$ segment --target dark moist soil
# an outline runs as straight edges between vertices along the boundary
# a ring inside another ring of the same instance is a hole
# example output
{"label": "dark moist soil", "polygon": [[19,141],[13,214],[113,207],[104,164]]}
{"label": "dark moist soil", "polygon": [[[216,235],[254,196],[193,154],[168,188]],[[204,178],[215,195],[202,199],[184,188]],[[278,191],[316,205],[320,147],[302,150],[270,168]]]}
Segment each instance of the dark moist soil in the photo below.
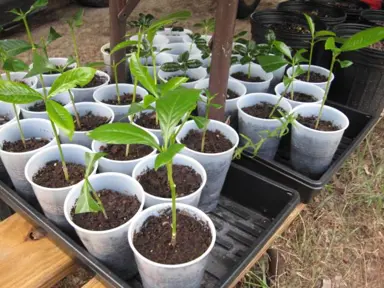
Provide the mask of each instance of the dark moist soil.
{"label": "dark moist soil", "polygon": [[384,51],[384,41],[380,41],[382,42],[378,42],[376,43],[371,45],[370,48],[380,51]]}
{"label": "dark moist soil", "polygon": [[241,72],[237,72],[230,75],[232,76],[232,77],[238,80],[246,82],[263,82],[267,80],[261,78],[257,76],[255,76],[247,77],[249,76],[245,73]]}
{"label": "dark moist soil", "polygon": [[22,140],[18,140],[13,142],[5,141],[4,140],[2,148],[4,151],[11,152],[20,152],[18,153],[32,151],[40,148],[44,146],[49,143],[50,140],[42,138],[30,138],[25,140],[26,148],[24,146]]}
{"label": "dark moist soil", "polygon": [[68,170],[69,176],[69,182],[66,181],[64,175],[61,161],[50,161],[33,176],[33,182],[41,186],[49,188],[58,188],[67,187],[75,184],[83,180],[85,172],[85,166],[79,164],[71,163],[67,162],[66,165]]}
{"label": "dark moist soil", "polygon": [[[156,171],[153,169],[148,169],[138,176],[138,181],[143,187],[144,191],[150,194],[158,197],[167,198],[171,198],[171,191],[169,187],[167,175],[167,170],[165,166],[163,166]],[[176,188],[177,197],[183,197],[188,195],[196,191],[200,186],[202,182],[201,176],[191,167],[183,165],[173,165],[173,177]]]}
{"label": "dark moist soil", "polygon": [[243,111],[248,114],[255,117],[263,119],[281,118],[282,117],[281,113],[285,113],[285,110],[280,107],[277,108],[271,118],[269,116],[273,109],[274,105],[271,104],[266,102],[259,102],[261,103],[251,106],[242,108]]}
{"label": "dark moist soil", "polygon": [[140,207],[140,203],[136,196],[122,194],[116,191],[105,189],[96,192],[103,204],[108,219],[105,218],[102,212],[92,213],[85,213],[75,214],[75,207],[72,208],[71,213],[72,221],[77,225],[85,229],[93,231],[101,231],[115,228],[127,222],[136,214]]}
{"label": "dark moist soil", "polygon": [[312,95],[307,94],[298,92],[293,92],[293,99],[291,98],[291,94],[292,93],[288,92],[282,95],[288,99],[300,102],[315,102],[318,100]]}
{"label": "dark moist soil", "polygon": [[[55,68],[56,70],[51,71],[43,73],[45,75],[57,74],[62,73],[59,71],[62,71],[63,66],[57,65],[55,65]],[[63,72],[69,71],[70,70],[74,68],[72,67],[66,67]]]}
{"label": "dark moist soil", "polygon": [[[132,104],[133,96],[133,94],[126,93],[122,93],[124,94],[120,95],[120,104],[118,103],[118,99],[116,95],[115,98],[112,99],[102,100],[102,102],[111,105],[128,105]],[[135,102],[139,102],[142,100],[142,96],[136,94],[136,97]]]}
{"label": "dark moist soil", "polygon": [[159,123],[156,123],[156,113],[154,110],[153,112],[147,113],[141,113],[139,117],[135,119],[135,123],[140,126],[150,129],[160,129],[160,127]]}
{"label": "dark moist soil", "polygon": [[[303,117],[299,115],[297,118],[297,121],[308,128],[315,129],[315,126],[317,118],[315,115],[307,117]],[[336,131],[340,129],[341,128],[335,125],[330,121],[320,120],[318,128],[315,130],[324,131]]]}
{"label": "dark moist soil", "polygon": [[310,33],[309,29],[304,25],[299,24],[295,23],[287,23],[279,24],[275,23],[277,24],[268,24],[264,26],[275,31],[277,31],[275,30],[289,32],[291,33],[308,34]]}
{"label": "dark moist soil", "polygon": [[[212,131],[207,129],[205,137],[204,153],[219,153],[224,152],[229,150],[233,147],[233,143],[223,134],[218,130]],[[198,130],[190,130],[186,136],[180,141],[188,147],[188,148],[201,153],[202,132]]]}
{"label": "dark moist soil", "polygon": [[[227,89],[227,93],[226,98],[228,100],[235,99],[239,97],[239,93],[238,95],[237,92],[235,92],[229,89]],[[206,94],[204,93],[201,95],[206,96]]]}
{"label": "dark moist soil", "polygon": [[310,11],[305,11],[299,12],[300,14],[305,13],[309,15],[325,18],[331,17],[333,15],[329,15],[321,11],[317,10],[308,10]]}
{"label": "dark moist soil", "polygon": [[189,79],[187,80],[186,83],[195,82],[199,80],[200,79],[192,78],[191,78],[188,76],[177,75],[179,76],[174,76],[166,78],[165,80],[169,81],[170,80],[177,77],[185,77]]}
{"label": "dark moist soil", "polygon": [[[314,72],[310,72],[309,82],[308,80],[308,82],[315,83],[327,82],[327,77],[318,73]],[[307,72],[306,72],[302,74],[298,76],[297,75],[297,79],[307,82],[307,77]]]}
{"label": "dark moist soil", "polygon": [[127,158],[125,155],[126,149],[126,145],[124,144],[108,144],[108,145],[100,147],[100,152],[109,153],[105,157],[108,159],[122,161],[139,159],[150,154],[153,150],[154,149],[146,145],[136,144],[131,144],[129,147],[129,153]]}
{"label": "dark moist soil", "polygon": [[157,263],[166,264],[180,264],[189,262],[199,257],[206,252],[210,245],[212,240],[211,232],[208,225],[197,219],[182,211],[177,211],[177,232],[176,245],[171,245],[171,222],[172,224],[171,210],[169,209],[159,216],[151,216],[146,221],[139,232],[134,234],[133,241],[135,247],[141,255]]}
{"label": "dark moist soil", "polygon": [[80,118],[81,128],[79,129],[78,125],[77,125],[75,116],[73,116],[75,127],[75,131],[90,131],[104,124],[108,123],[110,119],[106,117],[94,115],[90,110],[86,115],[80,116]]}
{"label": "dark moist soil", "polygon": [[[44,101],[41,101],[34,104],[34,105],[27,108],[29,111],[36,112],[44,112],[46,111],[46,107]],[[58,101],[52,100],[59,104],[63,106],[64,106],[64,104]]]}
{"label": "dark moist soil", "polygon": [[77,88],[90,88],[99,86],[107,82],[107,78],[106,77],[95,74],[92,80],[86,85],[82,87],[80,86],[75,87]]}
{"label": "dark moist soil", "polygon": [[10,117],[9,119],[8,115],[0,115],[0,126],[5,124],[10,121]]}

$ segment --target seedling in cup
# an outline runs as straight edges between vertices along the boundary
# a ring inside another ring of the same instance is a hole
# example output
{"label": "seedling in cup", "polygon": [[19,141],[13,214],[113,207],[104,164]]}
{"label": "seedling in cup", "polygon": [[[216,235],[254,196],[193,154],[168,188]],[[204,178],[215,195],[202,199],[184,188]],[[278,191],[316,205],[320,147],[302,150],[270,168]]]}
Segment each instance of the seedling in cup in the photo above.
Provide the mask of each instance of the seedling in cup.
{"label": "seedling in cup", "polygon": [[202,66],[202,62],[200,60],[196,59],[190,59],[190,55],[188,51],[185,51],[185,52],[178,56],[177,62],[169,62],[162,64],[161,68],[160,69],[165,72],[173,72],[182,71],[184,77],[187,77],[187,73],[188,69],[193,69],[198,68]]}
{"label": "seedling in cup", "polygon": [[215,19],[213,18],[208,18],[210,19],[205,19],[200,22],[201,23],[197,23],[192,27],[198,28],[203,30],[203,35],[208,35],[208,34],[213,32],[215,28]]}

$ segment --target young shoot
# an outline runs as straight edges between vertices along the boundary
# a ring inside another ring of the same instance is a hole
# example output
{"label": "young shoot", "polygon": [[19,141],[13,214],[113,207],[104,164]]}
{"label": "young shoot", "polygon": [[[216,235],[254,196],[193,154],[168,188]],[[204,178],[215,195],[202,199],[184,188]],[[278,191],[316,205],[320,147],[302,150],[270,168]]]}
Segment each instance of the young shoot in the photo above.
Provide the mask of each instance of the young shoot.
{"label": "young shoot", "polygon": [[185,51],[185,52],[178,56],[177,62],[168,62],[161,65],[160,69],[165,72],[173,72],[182,71],[184,77],[187,77],[187,72],[189,69],[193,69],[198,68],[202,66],[202,62],[200,60],[196,59],[189,59],[190,55],[188,51]]}
{"label": "young shoot", "polygon": [[50,57],[48,55],[47,47],[54,41],[62,37],[53,27],[50,27],[50,30],[46,41],[45,38],[42,37],[40,41],[40,45],[44,53],[46,58]]}
{"label": "young shoot", "polygon": [[192,27],[198,28],[203,30],[203,35],[207,35],[210,33],[214,32],[215,26],[215,19],[213,18],[208,18],[210,19],[205,19],[201,21],[203,22],[197,23]]}
{"label": "young shoot", "polygon": [[86,213],[95,213],[102,212],[105,218],[108,219],[103,205],[101,200],[92,186],[89,180],[89,177],[93,170],[95,164],[98,160],[106,155],[106,153],[102,153],[100,152],[96,153],[92,153],[86,152],[85,157],[86,169],[84,177],[84,181],[83,185],[81,189],[81,193],[75,204],[75,214]]}
{"label": "young shoot", "polygon": [[202,38],[201,34],[197,33],[187,33],[188,37],[191,39],[191,43],[189,49],[190,54],[194,45],[198,46],[201,45],[207,45],[207,41],[206,40]]}
{"label": "young shoot", "polygon": [[77,65],[77,67],[81,67],[81,64],[79,55],[77,42],[75,33],[75,29],[81,27],[83,23],[83,19],[84,9],[79,9],[73,17],[67,20],[67,23],[69,27],[72,41],[74,53],[75,53],[75,57]]}

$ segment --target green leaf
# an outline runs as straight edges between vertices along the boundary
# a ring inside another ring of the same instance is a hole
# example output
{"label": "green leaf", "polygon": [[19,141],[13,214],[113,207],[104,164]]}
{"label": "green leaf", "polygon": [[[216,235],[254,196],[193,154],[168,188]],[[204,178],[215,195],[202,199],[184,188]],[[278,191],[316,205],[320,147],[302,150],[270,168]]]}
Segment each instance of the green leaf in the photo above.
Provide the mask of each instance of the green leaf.
{"label": "green leaf", "polygon": [[371,45],[381,41],[384,39],[384,27],[373,27],[357,33],[348,38],[340,48],[342,52],[358,50],[359,49],[365,48]]}
{"label": "green leaf", "polygon": [[2,68],[7,71],[12,72],[27,71],[29,67],[28,66],[27,64],[26,64],[22,61],[16,58],[10,57],[12,58],[8,58],[4,63]]}
{"label": "green leaf", "polygon": [[295,78],[289,78],[289,77],[285,75],[283,78],[283,82],[285,87],[291,86],[290,85],[294,79]]}
{"label": "green leaf", "polygon": [[307,49],[301,49],[297,51],[294,56],[295,63],[298,64],[304,62],[308,62],[308,59],[303,56],[303,54],[307,52]]}
{"label": "green leaf", "polygon": [[187,65],[188,69],[195,69],[201,67],[203,64],[200,60],[196,59],[192,59],[187,61]]}
{"label": "green leaf", "polygon": [[81,189],[81,193],[79,197],[76,202],[75,214],[86,213],[93,212],[93,213],[102,211],[102,208],[92,196],[90,192],[91,186],[90,188],[90,184],[86,178]]}
{"label": "green leaf", "polygon": [[84,67],[85,65],[85,67],[100,68],[105,66],[106,64],[104,62],[98,61],[100,62],[91,62],[85,63]]}
{"label": "green leaf", "polygon": [[187,62],[189,58],[190,54],[189,56],[189,51],[186,51],[184,52],[178,56],[177,62],[178,61],[180,63]]}
{"label": "green leaf", "polygon": [[52,100],[47,100],[46,103],[46,110],[50,119],[62,130],[63,130],[70,140],[72,140],[72,137],[74,133],[74,124],[72,115],[60,104]]}
{"label": "green leaf", "polygon": [[61,38],[63,36],[61,35],[52,27],[50,27],[49,35],[48,36],[46,45],[48,45],[57,39]]}
{"label": "green leaf", "polygon": [[332,37],[331,37],[327,39],[325,43],[325,50],[332,50],[336,49],[335,43],[335,39]]}
{"label": "green leaf", "polygon": [[160,150],[159,146],[155,140],[147,131],[129,123],[114,123],[101,126],[88,133],[88,136],[93,139],[104,143],[111,144],[140,144],[147,145],[156,149]]}
{"label": "green leaf", "polygon": [[320,30],[322,31],[317,31],[315,34],[315,38],[330,36],[328,37],[334,37],[337,35],[334,32],[325,30]]}
{"label": "green leaf", "polygon": [[47,72],[54,70],[56,70],[56,66],[49,62],[49,61],[46,57],[39,54],[38,53],[37,51],[33,51],[33,63],[32,67],[26,76],[25,75],[26,78],[41,74]]}
{"label": "green leaf", "polygon": [[88,67],[81,67],[79,68],[75,68],[67,71],[61,74],[53,83],[50,90],[48,98],[54,97],[53,96],[68,90],[76,87],[77,85],[82,87],[90,82],[93,78],[96,72],[96,70],[92,68]]}
{"label": "green leaf", "polygon": [[341,67],[342,68],[346,68],[351,66],[352,64],[353,66],[353,62],[348,60],[343,60],[343,61],[338,59],[337,60],[339,63]]}
{"label": "green leaf", "polygon": [[158,97],[156,86],[154,80],[149,73],[147,68],[142,65],[139,58],[137,54],[135,52],[130,59],[130,63],[129,64],[131,73],[144,87],[148,92],[156,97]]}
{"label": "green leaf", "polygon": [[147,109],[142,103],[139,103],[135,102],[131,104],[128,111],[127,116],[129,116],[134,115]]}
{"label": "green leaf", "polygon": [[23,40],[13,39],[8,39],[6,40],[0,40],[0,49],[3,49],[6,53],[8,57],[15,56],[19,55],[20,54],[31,49],[32,48],[31,45],[27,42]]}
{"label": "green leaf", "polygon": [[76,27],[81,27],[81,26],[83,23],[83,19],[84,9],[79,9],[74,16],[73,21],[74,19],[74,23]]}
{"label": "green leaf", "polygon": [[145,96],[143,101],[143,105],[145,109],[146,108],[149,107],[152,103],[156,102],[157,98],[153,96],[148,94],[148,95]]}
{"label": "green leaf", "polygon": [[[161,93],[164,94],[179,87],[188,81],[188,78],[186,77],[174,77],[169,80],[164,84],[161,87]],[[145,98],[144,101],[145,103]]]}
{"label": "green leaf", "polygon": [[37,92],[37,91],[22,83],[10,81],[0,79],[0,101],[17,104],[26,104],[43,99],[41,94]]}
{"label": "green leaf", "polygon": [[308,15],[305,13],[303,13],[306,19],[308,26],[309,29],[313,39],[314,36],[315,34],[315,25],[312,18]]}
{"label": "green leaf", "polygon": [[162,135],[166,144],[169,143],[169,140],[176,127],[183,118],[186,113],[192,111],[196,106],[196,104],[200,97],[201,90],[193,89],[188,89],[181,87],[180,88],[167,92],[164,96],[157,100],[156,105],[156,109],[162,132]]}
{"label": "green leaf", "polygon": [[203,129],[205,127],[209,124],[209,119],[205,118],[206,117],[197,116],[193,116],[192,118],[194,121],[196,125],[199,129]]}
{"label": "green leaf", "polygon": [[159,154],[158,155],[155,160],[155,164],[154,166],[155,170],[156,170],[162,166],[172,162],[174,156],[181,151],[184,147],[184,145],[182,144],[175,143],[171,145],[167,148],[167,149]]}
{"label": "green leaf", "polygon": [[96,162],[101,158],[109,154],[101,152],[93,153],[85,152],[85,161],[86,167],[85,178],[88,177],[89,177],[93,170]]}
{"label": "green leaf", "polygon": [[110,56],[111,55],[118,51],[122,49],[124,49],[130,46],[134,46],[138,44],[138,41],[130,40],[126,40],[128,41],[124,41],[119,43],[114,47],[113,48],[110,52]]}
{"label": "green leaf", "polygon": [[288,64],[288,63],[285,59],[280,56],[266,55],[260,55],[262,56],[258,56],[257,59],[258,62],[267,73],[272,72]]}
{"label": "green leaf", "polygon": [[175,62],[166,62],[168,63],[163,63],[160,68],[162,71],[167,72],[176,72],[182,69],[181,68],[181,67],[179,63]]}
{"label": "green leaf", "polygon": [[290,48],[284,43],[276,40],[273,43],[276,49],[278,50],[284,55],[290,59],[292,59],[292,56]]}
{"label": "green leaf", "polygon": [[48,5],[48,0],[38,0],[33,3],[35,4],[33,4],[28,12],[31,12],[39,8],[40,8],[44,7]]}

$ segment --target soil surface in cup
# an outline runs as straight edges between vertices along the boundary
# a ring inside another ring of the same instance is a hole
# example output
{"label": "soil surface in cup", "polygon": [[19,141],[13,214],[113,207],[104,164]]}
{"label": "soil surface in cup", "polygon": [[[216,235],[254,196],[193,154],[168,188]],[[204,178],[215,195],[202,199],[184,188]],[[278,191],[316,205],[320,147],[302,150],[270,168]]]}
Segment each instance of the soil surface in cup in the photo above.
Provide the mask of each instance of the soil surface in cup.
{"label": "soil surface in cup", "polygon": [[140,203],[136,195],[128,195],[120,193],[119,192],[107,189],[104,189],[96,192],[102,203],[108,218],[105,218],[103,212],[91,213],[83,213],[75,214],[75,207],[72,208],[71,213],[72,221],[77,225],[85,229],[93,231],[100,231],[112,229],[122,225],[130,220],[136,214],[140,207]]}
{"label": "soil surface in cup", "polygon": [[[128,105],[132,104],[133,96],[133,94],[127,93],[122,93],[124,94],[120,95],[120,104],[118,101],[117,95],[115,95],[115,97],[111,99],[102,100],[102,102],[111,105]],[[135,102],[138,102],[142,101],[142,96],[137,94],[136,95]]]}
{"label": "soil surface in cup", "polygon": [[329,2],[326,4],[333,6],[349,10],[363,10],[363,7],[360,6],[356,3],[351,2],[347,1],[342,1],[340,2]]}
{"label": "soil surface in cup", "polygon": [[316,122],[317,118],[317,114],[316,116],[314,115],[307,117],[302,117],[300,114],[297,118],[297,121],[303,125],[309,128],[321,131],[335,131],[340,130],[340,127],[336,125],[332,122],[331,121],[321,120],[319,121],[319,125],[317,129],[315,129]]}
{"label": "soil surface in cup", "polygon": [[277,23],[275,24],[271,24],[263,25],[266,27],[276,32],[277,31],[281,31],[293,33],[304,34],[309,34],[310,32],[308,28],[304,25],[299,24],[295,23]]}
{"label": "soil surface in cup", "polygon": [[[233,143],[221,132],[218,130],[210,131],[212,130],[207,130],[205,136],[204,149],[203,153],[219,153],[224,152],[229,150],[233,147]],[[185,145],[190,149],[198,152],[202,152],[201,150],[201,146],[203,134],[200,130],[191,129],[187,134],[181,141]]]}
{"label": "soil surface in cup", "polygon": [[134,122],[138,125],[149,129],[160,129],[160,126],[158,121],[156,124],[156,113],[154,110],[153,112],[145,113],[141,113],[139,117],[136,118]]}
{"label": "soil surface in cup", "polygon": [[109,80],[106,77],[101,75],[95,74],[93,78],[89,83],[82,87],[80,86],[75,87],[77,88],[88,88],[97,87],[107,82]]}
{"label": "soil surface in cup", "polygon": [[8,115],[0,115],[0,126],[5,124],[6,123],[10,121],[10,119]]}
{"label": "soil surface in cup", "polygon": [[305,13],[309,15],[314,16],[325,18],[332,17],[332,15],[329,15],[323,11],[316,9],[312,10],[304,11],[296,11],[300,14]]}
{"label": "soil surface in cup", "polygon": [[[236,92],[230,89],[227,89],[227,92],[226,99],[229,100],[238,98],[240,95]],[[201,94],[204,96],[206,96],[206,94],[204,93]]]}
{"label": "soil surface in cup", "polygon": [[271,113],[275,105],[265,102],[260,102],[260,103],[250,106],[242,108],[243,111],[251,116],[263,119],[268,119],[279,118],[283,117],[281,115],[286,113],[286,111],[280,107],[276,108],[272,116]]}
{"label": "soil surface in cup", "polygon": [[68,171],[69,177],[69,181],[66,181],[64,175],[61,161],[49,161],[45,166],[38,170],[38,172],[32,177],[32,181],[37,184],[44,187],[51,188],[58,188],[67,187],[76,184],[84,179],[85,169],[84,165],[68,162],[66,164]]}
{"label": "soil surface in cup", "polygon": [[[33,105],[27,108],[28,111],[37,112],[45,112],[46,110],[46,106],[44,102],[45,101],[40,101],[38,102],[37,102]],[[53,100],[54,101],[62,106],[65,105],[59,101]]]}
{"label": "soil surface in cup", "polygon": [[44,146],[50,142],[50,140],[43,138],[28,138],[30,139],[25,139],[25,147],[21,139],[13,142],[8,141],[4,141],[3,143],[2,150],[9,152],[19,153],[31,151],[38,149]]}
{"label": "soil surface in cup", "polygon": [[245,73],[241,72],[236,72],[230,75],[232,76],[232,77],[238,80],[246,82],[262,82],[266,81],[266,80],[260,77],[256,76],[252,76],[248,77],[249,76]]}
{"label": "soil surface in cup", "polygon": [[[139,175],[137,179],[143,187],[144,191],[150,194],[158,197],[167,198],[171,198],[171,191],[169,187],[167,174],[167,170],[165,165],[157,170],[151,169],[146,169],[143,173]],[[179,165],[175,164],[172,166],[173,170],[173,179],[176,186],[176,191],[177,197],[183,197],[189,195],[198,190],[202,182],[201,175],[196,172],[192,167],[184,165]]]}
{"label": "soil surface in cup", "polygon": [[304,93],[294,91],[293,94],[293,98],[291,98],[291,93],[289,92],[284,93],[283,96],[288,99],[300,102],[305,102],[303,103],[310,102],[317,102],[315,101],[319,100],[312,95],[311,95]]}
{"label": "soil surface in cup", "polygon": [[380,41],[382,42],[378,42],[376,43],[371,45],[370,48],[381,51],[384,51],[384,41]]}
{"label": "soil surface in cup", "polygon": [[75,131],[89,131],[109,122],[110,118],[103,116],[98,116],[93,114],[92,111],[88,111],[86,115],[80,116],[80,122],[81,124],[79,129],[75,116],[73,116],[75,127]]}
{"label": "soil surface in cup", "polygon": [[178,75],[179,76],[174,76],[166,78],[167,82],[168,81],[174,78],[179,77],[185,77],[189,79],[185,82],[188,83],[195,82],[199,80],[200,79],[193,78],[188,76]]}
{"label": "soil surface in cup", "polygon": [[123,144],[108,144],[108,145],[100,147],[100,152],[109,153],[105,157],[108,159],[114,160],[123,161],[133,160],[141,158],[150,154],[153,150],[154,149],[149,146],[140,144],[133,144],[129,145],[128,157],[127,155],[126,157],[126,149],[127,145]]}
{"label": "soil surface in cup", "polygon": [[66,66],[59,65],[55,65],[55,70],[50,71],[43,73],[45,75],[60,74],[60,73],[68,71],[74,68],[75,67],[69,67],[63,68]]}
{"label": "soil surface in cup", "polygon": [[311,71],[310,74],[309,81],[307,81],[307,72],[304,73],[296,77],[299,80],[307,82],[316,83],[327,82],[327,77],[321,74],[314,72]]}
{"label": "soil surface in cup", "polygon": [[138,252],[143,256],[157,263],[164,264],[180,264],[189,262],[199,257],[205,253],[211,244],[212,239],[212,235],[208,225],[183,211],[177,211],[177,230],[176,245],[171,245],[171,226],[172,222],[171,211],[169,208],[159,216],[150,216],[145,222],[139,231],[133,235],[133,243]]}
{"label": "soil surface in cup", "polygon": [[384,21],[380,20],[370,20],[371,22],[378,26],[384,26]]}

